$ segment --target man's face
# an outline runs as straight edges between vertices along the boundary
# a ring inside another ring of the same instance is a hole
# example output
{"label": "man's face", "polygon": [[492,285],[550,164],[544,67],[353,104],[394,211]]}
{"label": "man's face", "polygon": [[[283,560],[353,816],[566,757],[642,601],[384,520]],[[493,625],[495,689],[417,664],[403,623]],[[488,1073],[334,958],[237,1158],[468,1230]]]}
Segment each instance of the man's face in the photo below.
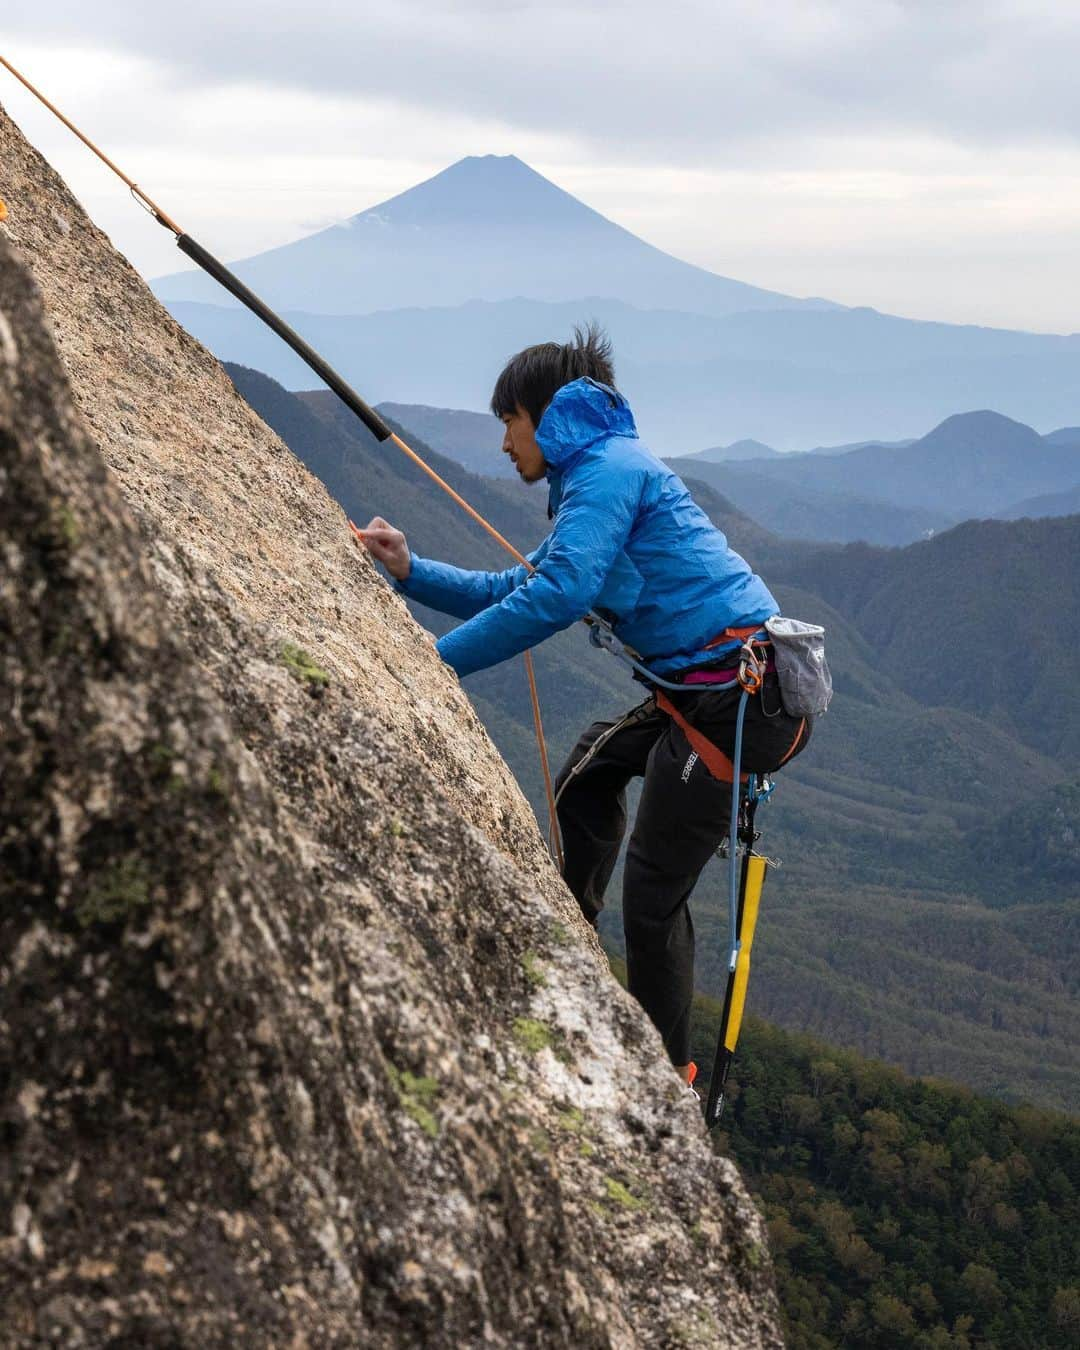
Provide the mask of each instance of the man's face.
{"label": "man's face", "polygon": [[547,466],[535,437],[535,427],[529,414],[518,405],[515,411],[502,417],[505,428],[502,450],[510,457],[523,481],[531,483],[544,478]]}

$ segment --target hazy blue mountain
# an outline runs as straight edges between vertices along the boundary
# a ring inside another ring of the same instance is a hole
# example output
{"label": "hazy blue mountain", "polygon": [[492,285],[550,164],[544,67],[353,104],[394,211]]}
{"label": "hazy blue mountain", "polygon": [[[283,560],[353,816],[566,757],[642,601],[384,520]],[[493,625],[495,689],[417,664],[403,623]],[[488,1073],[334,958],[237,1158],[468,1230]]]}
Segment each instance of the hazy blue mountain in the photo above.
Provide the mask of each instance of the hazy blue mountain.
{"label": "hazy blue mountain", "polygon": [[517,479],[517,473],[509,459],[501,451],[504,430],[501,423],[490,413],[478,413],[464,410],[388,402],[377,405],[379,412],[396,422],[432,448],[474,472],[494,477]]}
{"label": "hazy blue mountain", "polygon": [[[641,433],[658,452],[671,455],[751,436],[781,450],[918,435],[961,407],[997,407],[1013,417],[1047,427],[1072,421],[1080,404],[1080,339],[913,322],[866,311],[745,313],[719,318],[670,310],[645,311],[592,294],[583,299],[555,305],[533,301],[474,302],[453,308],[403,309],[364,317],[287,312],[286,318],[371,400],[486,411],[495,377],[509,354],[534,342],[566,338],[573,324],[596,317],[608,327],[615,345],[617,379],[634,406]],[[288,388],[310,388],[311,372],[247,311],[178,303],[169,306],[180,322],[221,357],[266,371]],[[997,503],[1004,507],[1030,490],[1023,487]]]}
{"label": "hazy blue mountain", "polygon": [[[752,470],[790,488],[875,499],[897,506],[933,512],[957,520],[972,517],[990,517],[1025,497],[1071,489],[1080,478],[1080,452],[1074,446],[1049,443],[1030,427],[991,410],[952,415],[920,439],[901,449],[876,444],[838,456],[794,455],[751,461]],[[747,509],[735,489],[718,481],[716,485]],[[757,517],[777,528],[759,512]]]}
{"label": "hazy blue mountain", "polygon": [[[740,310],[827,304],[800,300],[735,281],[681,261],[642,240],[573,197],[514,156],[487,156],[465,158],[428,180],[333,227],[294,242],[231,264],[237,274],[272,306],[328,314],[364,314],[419,305],[454,306],[473,300],[502,300],[517,297],[559,302],[589,295],[616,297],[638,306],[680,308],[705,314],[725,314]],[[154,290],[162,299],[232,304],[209,279],[198,272],[180,272],[155,281]]]}
{"label": "hazy blue mountain", "polygon": [[1056,445],[1066,445],[1080,448],[1080,427],[1064,427],[1046,434],[1044,438],[1048,443]]}
{"label": "hazy blue mountain", "polygon": [[[738,527],[743,539],[752,534],[756,546],[764,546],[766,536],[774,532],[790,539],[820,542],[848,542],[858,539],[885,545],[906,544],[956,523],[944,514],[893,506],[888,503],[810,489],[791,490],[754,471],[741,458],[762,450],[775,457],[781,454],[758,442],[749,440],[669,461],[713,515],[742,513],[765,528],[748,531],[745,518]],[[385,402],[378,409],[414,437],[474,473],[515,480],[517,475],[500,450],[502,427],[490,414]],[[338,401],[327,391],[304,391],[297,396],[315,410],[337,417]],[[725,448],[735,454],[732,460],[714,460]]]}
{"label": "hazy blue mountain", "polygon": [[846,454],[853,451],[865,449],[872,447],[881,447],[889,449],[901,449],[913,444],[916,438],[908,437],[897,440],[887,441],[876,439],[848,443],[832,446],[817,446],[808,451],[809,454],[830,456]]}
{"label": "hazy blue mountain", "polygon": [[694,453],[686,457],[710,463],[718,463],[776,457],[782,453],[759,441],[749,438],[744,438],[725,446],[715,446]]}
{"label": "hazy blue mountain", "polygon": [[921,439],[900,443],[869,442],[851,447],[783,455],[771,454],[739,463],[705,464],[701,455],[670,459],[677,471],[694,473],[768,528],[791,538],[898,545],[912,543],[972,517],[1059,516],[1080,510],[1080,445],[1073,445],[1064,432],[1042,437],[1029,427],[993,412],[983,411],[951,416]]}
{"label": "hazy blue mountain", "polygon": [[793,485],[761,471],[762,465],[774,463],[773,459],[716,463],[702,462],[702,456],[672,457],[666,462],[685,479],[692,475],[729,498],[737,507],[770,530],[789,539],[843,543],[861,540],[880,545],[905,545],[956,524],[947,514],[855,495],[810,483]]}
{"label": "hazy blue mountain", "polygon": [[1037,518],[1066,516],[1080,514],[1080,481],[1076,486],[1063,492],[1040,495],[1024,499],[995,514],[997,519],[1016,520],[1024,518]]}
{"label": "hazy blue mountain", "polygon": [[[614,337],[620,383],[631,397],[644,435],[663,454],[685,454],[694,445],[723,446],[750,437],[783,451],[816,442],[830,450],[877,435],[893,442],[945,417],[958,406],[995,406],[1014,418],[1071,431],[1080,401],[1080,335],[1057,336],[915,321],[779,295],[710,273],[671,257],[606,219],[512,156],[463,159],[435,177],[330,229],[233,264],[235,269],[374,400],[482,411],[496,373],[511,351],[538,341],[565,338],[573,324],[598,317]],[[206,276],[193,270],[161,279],[155,287],[179,319],[222,358],[254,366],[294,388],[311,384],[302,364]]]}

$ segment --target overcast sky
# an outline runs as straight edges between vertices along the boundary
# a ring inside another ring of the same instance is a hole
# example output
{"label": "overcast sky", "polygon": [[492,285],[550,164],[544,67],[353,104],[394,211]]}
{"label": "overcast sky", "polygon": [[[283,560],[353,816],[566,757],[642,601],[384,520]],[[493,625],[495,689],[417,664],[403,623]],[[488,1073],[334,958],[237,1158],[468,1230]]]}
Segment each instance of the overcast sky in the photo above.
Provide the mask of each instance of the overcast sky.
{"label": "overcast sky", "polygon": [[[917,317],[1065,332],[1080,331],[1080,7],[1076,0],[699,0],[576,0],[572,5],[513,0],[386,0],[378,6],[341,0],[188,1],[182,6],[61,0],[35,5],[18,1],[0,14],[0,50],[93,137],[186,229],[229,260],[290,240],[374,205],[467,154],[513,153],[620,224],[684,259],[759,286]],[[0,100],[134,263],[148,276],[174,270],[184,261],[105,170],[0,69]]]}

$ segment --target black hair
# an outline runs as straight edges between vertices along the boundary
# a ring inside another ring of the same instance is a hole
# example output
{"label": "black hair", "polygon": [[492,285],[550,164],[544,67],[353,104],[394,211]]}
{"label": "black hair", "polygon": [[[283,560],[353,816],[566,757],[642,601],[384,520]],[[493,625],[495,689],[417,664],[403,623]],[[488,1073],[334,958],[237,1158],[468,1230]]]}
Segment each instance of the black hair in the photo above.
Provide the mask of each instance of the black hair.
{"label": "black hair", "polygon": [[594,321],[585,326],[575,326],[572,342],[564,344],[549,342],[526,348],[510,359],[496,381],[490,405],[493,413],[500,418],[514,413],[519,406],[529,414],[535,427],[557,391],[565,385],[585,376],[614,388],[611,341],[601,326]]}

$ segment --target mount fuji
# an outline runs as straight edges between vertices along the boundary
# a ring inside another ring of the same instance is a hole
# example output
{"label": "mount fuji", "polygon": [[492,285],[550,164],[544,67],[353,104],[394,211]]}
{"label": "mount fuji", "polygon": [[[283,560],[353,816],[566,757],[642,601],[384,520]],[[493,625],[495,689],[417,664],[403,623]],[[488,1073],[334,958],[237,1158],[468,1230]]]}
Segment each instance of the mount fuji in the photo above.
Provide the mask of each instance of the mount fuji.
{"label": "mount fuji", "polygon": [[[233,270],[273,307],[324,314],[367,314],[386,309],[455,306],[475,300],[496,301],[523,298],[551,303],[599,295],[645,309],[662,308],[714,316],[749,310],[833,308],[826,300],[803,300],[744,284],[679,260],[644,241],[575,198],[514,156],[489,155],[462,159],[426,181],[331,228],[232,264]],[[152,289],[166,302],[232,303],[211,280],[195,270],[158,278]]]}
{"label": "mount fuji", "polygon": [[[510,353],[538,341],[565,341],[574,325],[594,319],[605,325],[615,345],[617,380],[633,405],[642,434],[664,455],[750,437],[781,449],[917,436],[960,409],[992,408],[1040,430],[1075,425],[1080,404],[1080,336],[1028,333],[919,321],[770,292],[690,265],[632,235],[512,156],[468,157],[396,197],[318,233],[232,264],[234,270],[370,400],[485,411],[495,375]],[[206,275],[194,269],[159,279],[153,288],[179,321],[221,359],[256,368],[294,390],[312,386],[311,372],[286,346]]]}

